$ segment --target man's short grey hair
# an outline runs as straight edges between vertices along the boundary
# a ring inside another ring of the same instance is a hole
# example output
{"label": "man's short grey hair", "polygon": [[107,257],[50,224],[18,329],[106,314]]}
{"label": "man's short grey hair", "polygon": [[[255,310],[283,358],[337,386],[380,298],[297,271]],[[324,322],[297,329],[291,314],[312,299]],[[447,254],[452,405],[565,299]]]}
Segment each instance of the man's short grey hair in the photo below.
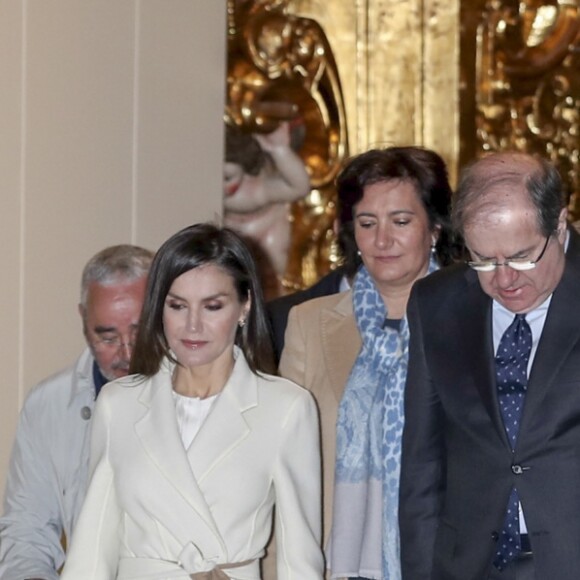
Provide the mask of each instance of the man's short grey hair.
{"label": "man's short grey hair", "polygon": [[121,283],[130,283],[147,275],[153,258],[153,252],[138,246],[123,244],[105,248],[92,257],[83,269],[81,284],[81,308],[86,309],[89,286],[94,283],[105,286]]}
{"label": "man's short grey hair", "polygon": [[546,238],[557,230],[560,213],[565,206],[565,194],[563,184],[559,173],[555,166],[543,158],[515,152],[505,152],[490,155],[474,162],[465,168],[461,176],[454,200],[452,212],[452,224],[455,231],[462,235],[467,224],[479,213],[486,210],[488,206],[495,207],[497,203],[496,198],[488,202],[486,196],[488,192],[498,187],[502,187],[508,190],[523,188],[527,191],[529,198],[536,210],[538,228]]}

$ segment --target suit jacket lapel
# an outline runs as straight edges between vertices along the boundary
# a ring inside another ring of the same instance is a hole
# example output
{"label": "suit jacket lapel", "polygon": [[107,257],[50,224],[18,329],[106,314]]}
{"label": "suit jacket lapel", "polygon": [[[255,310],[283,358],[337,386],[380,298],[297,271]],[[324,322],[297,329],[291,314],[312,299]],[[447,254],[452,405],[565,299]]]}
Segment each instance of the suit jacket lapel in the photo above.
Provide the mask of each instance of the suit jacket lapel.
{"label": "suit jacket lapel", "polygon": [[352,291],[342,293],[340,300],[333,309],[324,309],[321,313],[321,323],[322,345],[324,359],[329,381],[335,394],[338,403],[341,400],[348,377],[361,347],[361,340],[352,309]]}
{"label": "suit jacket lapel", "polygon": [[[149,380],[139,399],[144,406],[144,414],[135,424],[135,431],[148,456],[161,474],[172,484],[191,506],[195,513],[193,516],[198,527],[200,518],[224,552],[224,544],[207,503],[192,471],[178,430],[171,385],[171,365],[164,362],[159,373]],[[179,514],[179,518],[184,522],[184,529],[190,514]],[[215,542],[210,542],[207,534],[200,534],[206,537],[205,545],[213,544],[215,554]],[[183,540],[191,541],[191,537]],[[173,515],[167,516],[174,519]],[[205,552],[211,552],[206,548]]]}
{"label": "suit jacket lapel", "polygon": [[470,367],[470,371],[481,399],[500,437],[504,442],[508,449],[511,449],[505,430],[497,398],[497,393],[494,358],[494,350],[492,332],[492,301],[482,290],[476,275],[470,271],[466,271],[467,287],[467,300],[460,302],[460,307],[463,311],[458,318],[461,327],[456,336],[461,338],[461,344],[457,345],[457,352],[466,354],[466,362]]}
{"label": "suit jacket lapel", "polygon": [[188,454],[189,461],[198,482],[202,481],[210,472],[217,465],[243,441],[250,434],[250,428],[243,415],[245,411],[256,406],[258,401],[257,377],[251,372],[240,350],[236,349],[236,360],[232,374],[218,398],[213,408],[189,449]]}
{"label": "suit jacket lapel", "polygon": [[566,265],[562,278],[553,294],[536,354],[533,362],[529,380],[521,427],[521,433],[525,430],[527,424],[532,416],[540,407],[547,391],[553,383],[562,365],[567,358],[571,350],[580,338],[580,300],[578,292],[580,285],[580,243],[575,232],[571,232],[571,237],[566,257]]}

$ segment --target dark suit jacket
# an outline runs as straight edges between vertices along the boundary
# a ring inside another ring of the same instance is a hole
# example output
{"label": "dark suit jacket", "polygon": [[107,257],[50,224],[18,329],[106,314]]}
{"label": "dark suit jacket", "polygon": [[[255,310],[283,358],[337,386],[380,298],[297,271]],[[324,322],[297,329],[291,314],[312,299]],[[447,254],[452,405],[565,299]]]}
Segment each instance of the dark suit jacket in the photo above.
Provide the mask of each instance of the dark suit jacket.
{"label": "dark suit jacket", "polygon": [[278,298],[267,303],[266,307],[270,325],[270,328],[277,364],[280,358],[284,345],[284,337],[286,329],[289,311],[292,307],[311,299],[332,294],[338,293],[340,289],[340,285],[344,275],[344,268],[338,268],[325,276],[314,285],[304,290],[285,296]]}
{"label": "dark suit jacket", "polygon": [[517,487],[530,536],[538,580],[578,580],[580,574],[580,236],[571,230],[563,277],[554,291],[530,375],[516,449],[512,453],[503,425],[496,394],[492,329],[492,300],[481,290],[476,273],[460,265],[425,278],[414,286],[408,308],[411,338],[406,394],[400,499],[400,519],[403,580],[480,580],[487,578],[502,525],[511,487]]}

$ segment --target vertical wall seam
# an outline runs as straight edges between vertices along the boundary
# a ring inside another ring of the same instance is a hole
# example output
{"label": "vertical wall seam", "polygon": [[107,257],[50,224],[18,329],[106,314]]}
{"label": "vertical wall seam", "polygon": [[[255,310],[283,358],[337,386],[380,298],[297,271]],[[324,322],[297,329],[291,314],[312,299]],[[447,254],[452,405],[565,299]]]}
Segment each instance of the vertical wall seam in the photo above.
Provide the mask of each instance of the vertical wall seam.
{"label": "vertical wall seam", "polygon": [[25,319],[24,308],[24,296],[26,284],[25,268],[26,246],[26,173],[27,131],[27,54],[28,40],[27,34],[28,14],[28,0],[23,0],[22,4],[21,53],[20,81],[21,85],[20,112],[20,173],[19,180],[20,184],[19,201],[19,284],[18,309],[18,407],[21,408],[24,400],[24,323]]}
{"label": "vertical wall seam", "polygon": [[134,68],[133,75],[133,113],[132,136],[132,184],[131,207],[131,227],[132,243],[137,243],[138,235],[138,218],[137,214],[138,208],[138,181],[139,159],[139,110],[140,50],[141,14],[141,0],[135,0],[134,25],[134,55],[133,64]]}

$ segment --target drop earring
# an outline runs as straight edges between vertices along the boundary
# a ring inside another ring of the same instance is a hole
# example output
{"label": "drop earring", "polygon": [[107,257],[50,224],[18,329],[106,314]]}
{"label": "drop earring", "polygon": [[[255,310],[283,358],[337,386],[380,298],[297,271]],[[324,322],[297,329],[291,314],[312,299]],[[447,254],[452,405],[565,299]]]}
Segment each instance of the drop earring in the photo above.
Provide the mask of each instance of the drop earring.
{"label": "drop earring", "polygon": [[432,238],[432,242],[430,250],[432,255],[433,255],[436,253],[436,249],[437,241],[435,238]]}

